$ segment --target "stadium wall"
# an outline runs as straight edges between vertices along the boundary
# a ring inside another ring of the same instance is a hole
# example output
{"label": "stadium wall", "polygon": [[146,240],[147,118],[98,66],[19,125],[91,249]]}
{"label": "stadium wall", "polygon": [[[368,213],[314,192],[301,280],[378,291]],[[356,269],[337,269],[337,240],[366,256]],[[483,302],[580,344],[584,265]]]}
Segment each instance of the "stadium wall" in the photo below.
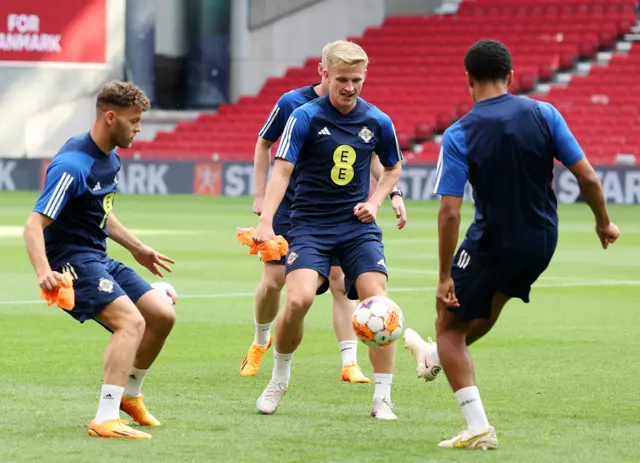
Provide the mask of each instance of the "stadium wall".
{"label": "stadium wall", "polygon": [[[67,0],[64,7],[47,2],[16,0],[1,0],[0,10],[0,143],[6,156],[39,156],[52,154],[69,136],[86,129],[93,119],[93,95],[104,81],[122,76],[121,70],[124,62],[125,4],[122,0]],[[38,47],[31,42],[33,35],[39,39]]]}
{"label": "stadium wall", "polygon": [[[253,165],[249,163],[225,163],[178,161],[142,161],[124,160],[119,177],[119,192],[126,194],[186,194],[236,197],[253,195]],[[0,191],[36,191],[42,189],[45,173],[50,160],[46,159],[22,159],[0,158]],[[640,166],[634,167],[597,167],[596,170],[602,181],[607,202],[617,204],[640,204]],[[409,200],[432,200],[438,198],[432,194],[436,176],[436,165],[408,165],[403,167],[403,173],[399,185]],[[556,171],[554,186],[559,203],[572,203],[582,201],[577,183],[571,172],[560,166]],[[472,200],[471,187],[467,185],[465,200]]]}
{"label": "stadium wall", "polygon": [[231,80],[230,99],[234,102],[242,95],[256,95],[267,78],[283,76],[289,67],[301,66],[309,56],[320,56],[322,47],[328,42],[354,35],[361,35],[367,27],[381,24],[385,15],[385,0],[324,0],[319,2],[314,2],[304,9],[294,10],[290,14],[256,28],[250,28],[249,1],[233,1],[231,15]]}

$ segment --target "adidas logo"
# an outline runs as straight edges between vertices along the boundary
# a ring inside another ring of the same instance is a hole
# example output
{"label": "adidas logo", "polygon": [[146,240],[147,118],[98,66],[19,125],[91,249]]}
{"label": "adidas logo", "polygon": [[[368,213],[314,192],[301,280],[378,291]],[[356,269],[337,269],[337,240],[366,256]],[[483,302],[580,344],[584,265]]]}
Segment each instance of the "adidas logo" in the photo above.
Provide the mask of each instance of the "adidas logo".
{"label": "adidas logo", "polygon": [[101,186],[99,181],[95,186],[94,185],[93,191],[97,191],[101,189]]}
{"label": "adidas logo", "polygon": [[102,398],[107,399],[113,399],[113,398],[112,394],[108,393]]}
{"label": "adidas logo", "polygon": [[325,127],[320,131],[319,130],[318,135],[331,135],[327,127]]}
{"label": "adidas logo", "polygon": [[377,264],[381,266],[386,268],[386,265],[384,259],[382,259],[378,261]]}

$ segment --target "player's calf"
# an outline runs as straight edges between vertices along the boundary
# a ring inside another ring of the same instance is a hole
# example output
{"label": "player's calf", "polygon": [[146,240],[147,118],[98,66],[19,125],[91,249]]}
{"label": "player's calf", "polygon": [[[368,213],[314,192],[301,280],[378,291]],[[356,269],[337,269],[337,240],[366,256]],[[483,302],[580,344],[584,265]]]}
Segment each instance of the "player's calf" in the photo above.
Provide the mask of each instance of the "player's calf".
{"label": "player's calf", "polygon": [[[271,323],[278,314],[282,289],[285,284],[285,276],[284,265],[265,263],[263,272],[263,276],[255,292],[255,304],[254,315],[256,323],[263,324]],[[263,339],[263,343],[257,345],[266,345],[267,339]]]}
{"label": "player's calf", "polygon": [[132,369],[134,358],[144,334],[145,328],[145,323],[144,319],[132,301],[126,296],[120,296],[104,307],[97,318],[101,323],[109,328],[113,333],[105,351],[104,372],[104,382],[101,393],[101,397],[94,422],[98,424],[118,419],[121,400],[123,396],[128,373]]}
{"label": "player's calf", "polygon": [[329,278],[329,288],[333,297],[333,325],[335,334],[338,341],[342,363],[342,367],[339,378],[343,381],[353,383],[369,383],[370,379],[365,376],[358,365],[357,356],[358,340],[352,327],[351,320],[356,307],[356,302],[348,298],[345,288],[344,277],[342,270],[339,266],[332,266]]}
{"label": "player's calf", "polygon": [[[396,415],[392,412],[391,391],[395,358],[396,343],[383,347],[369,347],[369,358],[373,368],[375,385],[373,399],[372,416],[378,419],[397,419]],[[386,296],[387,284],[387,278],[386,274],[378,271],[371,271],[360,274],[356,279],[355,285],[359,299],[364,300],[374,296]]]}
{"label": "player's calf", "polygon": [[260,283],[256,289],[255,294],[254,323],[255,327],[253,342],[241,363],[240,368],[240,375],[246,377],[256,375],[260,368],[262,358],[273,342],[270,331],[271,324],[279,312],[279,308],[282,289],[285,283],[285,276],[284,265],[268,263],[264,264],[263,276]]}
{"label": "player's calf", "polygon": [[291,365],[293,353],[301,342],[305,315],[313,302],[317,290],[322,282],[317,271],[305,268],[290,272],[287,278],[287,303],[277,319],[274,353],[274,364],[271,380],[259,398],[256,403],[257,409],[264,414],[271,414],[276,411],[282,398],[286,392],[291,372]]}
{"label": "player's calf", "polygon": [[123,396],[120,404],[120,408],[142,426],[159,426],[160,422],[147,410],[142,393],[143,382],[150,368],[162,349],[176,322],[176,312],[170,303],[156,291],[147,291],[135,303],[145,321],[145,327],[144,334],[136,353],[134,363],[128,375]]}

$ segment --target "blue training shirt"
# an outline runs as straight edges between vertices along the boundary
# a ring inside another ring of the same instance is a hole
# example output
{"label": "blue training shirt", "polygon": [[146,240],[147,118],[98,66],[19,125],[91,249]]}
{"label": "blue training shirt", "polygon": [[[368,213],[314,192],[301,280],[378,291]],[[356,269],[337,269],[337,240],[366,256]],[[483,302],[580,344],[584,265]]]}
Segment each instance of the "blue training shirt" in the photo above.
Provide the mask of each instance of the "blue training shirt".
{"label": "blue training shirt", "polygon": [[47,170],[45,184],[33,211],[40,213],[54,220],[44,231],[46,250],[51,267],[55,269],[66,262],[69,255],[84,252],[106,254],[106,239],[108,235],[106,228],[107,218],[112,209],[118,181],[117,177],[121,164],[119,156],[114,149],[107,155],[95,143],[88,132],[68,140],[52,160]]}
{"label": "blue training shirt", "polygon": [[[272,110],[259,134],[259,136],[266,140],[275,143],[283,133],[287,119],[296,108],[319,97],[313,88],[318,84],[308,86],[292,90],[286,93],[281,96]],[[295,180],[293,174],[283,200],[277,210],[276,214],[289,216],[290,211],[293,200],[295,188]]]}
{"label": "blue training shirt", "polygon": [[466,181],[472,185],[476,209],[475,219],[467,231],[467,239],[479,243],[487,250],[539,249],[556,243],[558,226],[557,203],[552,186],[555,157],[567,167],[584,158],[584,153],[559,112],[551,104],[508,94],[475,103],[471,111],[445,131],[438,162],[435,194],[463,197]]}
{"label": "blue training shirt", "polygon": [[287,122],[276,156],[277,160],[284,160],[295,164],[296,186],[291,212],[292,221],[335,224],[347,221],[358,221],[353,212],[354,205],[368,200],[370,183],[370,170],[371,156],[375,152],[384,166],[394,166],[403,159],[391,119],[376,107],[359,97],[353,110],[344,116],[331,104],[328,94],[304,105],[294,110]]}

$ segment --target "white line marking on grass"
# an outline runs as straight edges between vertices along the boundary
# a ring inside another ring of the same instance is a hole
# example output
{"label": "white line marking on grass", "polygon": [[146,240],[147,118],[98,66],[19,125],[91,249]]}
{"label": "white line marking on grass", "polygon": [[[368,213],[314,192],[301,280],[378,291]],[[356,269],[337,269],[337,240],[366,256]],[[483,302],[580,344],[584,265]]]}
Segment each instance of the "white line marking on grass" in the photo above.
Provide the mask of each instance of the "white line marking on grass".
{"label": "white line marking on grass", "polygon": [[[173,229],[146,229],[134,229],[130,230],[136,235],[155,236],[173,236],[194,235],[203,234],[203,231]],[[17,238],[22,237],[23,233],[24,227],[20,226],[6,226],[2,225],[0,228],[0,238]]]}
{"label": "white line marking on grass", "polygon": [[[586,280],[582,281],[568,281],[556,283],[550,283],[534,284],[533,288],[553,288],[576,287],[600,287],[609,286],[613,287],[620,286],[640,286],[640,280]],[[177,299],[207,299],[230,298],[253,297],[255,293],[249,292],[237,292],[233,293],[222,293],[202,294],[182,295]],[[388,293],[415,292],[434,292],[436,287],[390,287]],[[45,300],[19,300],[15,301],[0,301],[0,305],[26,305],[45,304]]]}

